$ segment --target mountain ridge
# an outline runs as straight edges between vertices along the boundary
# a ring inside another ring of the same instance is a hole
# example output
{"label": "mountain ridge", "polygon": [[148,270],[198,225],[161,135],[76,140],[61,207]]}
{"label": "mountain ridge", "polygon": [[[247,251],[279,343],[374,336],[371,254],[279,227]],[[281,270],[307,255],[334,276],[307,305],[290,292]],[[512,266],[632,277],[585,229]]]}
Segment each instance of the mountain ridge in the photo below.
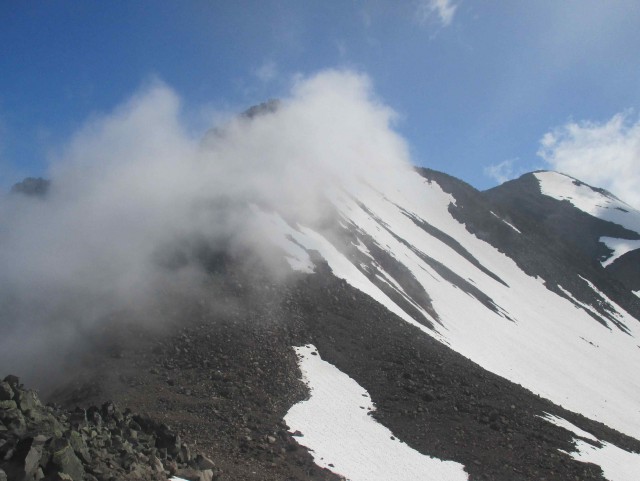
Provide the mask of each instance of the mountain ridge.
{"label": "mountain ridge", "polygon": [[[203,285],[195,292],[168,291],[152,313],[153,324],[142,323],[126,309],[109,317],[98,331],[87,330],[81,347],[66,362],[67,368],[80,363],[85,368],[67,376],[45,395],[64,406],[87,405],[111,399],[175,426],[190,445],[197,444],[218,466],[215,479],[335,479],[336,475],[360,479],[334,460],[313,460],[318,454],[297,427],[281,424],[289,409],[314,393],[305,391],[293,347],[314,346],[319,356],[359,384],[375,405],[369,415],[414,450],[428,457],[459,463],[471,480],[611,479],[611,464],[598,466],[580,461],[589,451],[574,452],[587,431],[594,453],[614,449],[640,454],[639,422],[632,410],[634,396],[640,389],[632,374],[638,345],[640,301],[616,273],[596,259],[588,243],[578,248],[584,232],[565,237],[554,228],[557,218],[599,236],[626,233],[560,200],[545,197],[529,174],[505,187],[482,192],[446,174],[426,169],[389,170],[387,177],[333,185],[326,195],[327,215],[309,222],[278,212],[265,205],[247,210],[263,243],[272,245],[268,261],[251,260],[240,250],[225,250],[224,245],[195,247],[205,275]],[[628,252],[611,264],[626,263]],[[561,214],[543,215],[560,208]]]}

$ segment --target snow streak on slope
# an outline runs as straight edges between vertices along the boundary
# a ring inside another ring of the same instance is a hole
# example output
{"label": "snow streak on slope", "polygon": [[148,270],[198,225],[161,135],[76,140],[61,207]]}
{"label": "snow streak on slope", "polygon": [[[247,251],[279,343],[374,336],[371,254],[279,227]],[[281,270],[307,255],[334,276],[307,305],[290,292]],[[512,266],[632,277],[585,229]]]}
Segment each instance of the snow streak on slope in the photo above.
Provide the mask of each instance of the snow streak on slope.
{"label": "snow streak on slope", "polygon": [[[296,263],[292,263],[286,255],[294,270],[300,270],[309,272],[308,266],[312,264],[309,254],[305,251],[305,258],[294,247],[303,246],[305,250],[319,252],[328,263],[334,275],[347,281],[353,286],[371,297],[404,320],[418,327],[423,327],[395,303],[355,266],[332,244],[324,237],[309,228],[298,226],[296,230],[290,226],[277,214],[261,212],[258,214],[262,222],[278,229],[270,231],[270,237],[275,244],[281,247],[288,253],[296,252]],[[303,270],[300,266],[305,266]]]}
{"label": "snow streak on slope", "polygon": [[580,462],[596,464],[602,468],[605,478],[611,481],[637,481],[640,470],[640,454],[626,451],[610,443],[601,441],[591,434],[581,429],[564,419],[547,413],[543,418],[551,423],[563,428],[573,433],[579,438],[574,440],[576,447],[575,451],[571,453],[567,453]]}
{"label": "snow streak on slope", "polygon": [[278,214],[266,214],[255,206],[252,206],[252,212],[255,217],[253,220],[255,229],[272,243],[283,251],[284,257],[292,269],[301,272],[310,273],[314,272],[313,264],[306,249],[292,239],[292,235],[297,233],[294,229],[287,224]]}
{"label": "snow streak on slope", "polygon": [[[298,227],[288,234],[307,249],[314,249],[324,257],[335,274],[380,302],[393,312],[428,334],[436,337],[486,369],[521,385],[566,408],[602,422],[624,433],[640,439],[640,414],[637,403],[640,398],[640,379],[635,374],[634,366],[640,365],[640,351],[637,347],[640,328],[638,321],[612,303],[611,316],[624,328],[606,327],[595,321],[585,309],[577,309],[573,302],[547,289],[541,280],[528,276],[509,258],[470,233],[448,213],[448,205],[456,201],[434,182],[430,183],[413,171],[408,170],[386,175],[384,181],[349,185],[347,190],[333,192],[332,199],[347,225],[365,242],[372,242],[408,271],[430,297],[438,320],[435,331],[414,320],[380,290],[344,255],[322,235],[306,227]],[[403,280],[378,266],[381,276],[403,285]]]}
{"label": "snow streak on slope", "polygon": [[508,226],[517,233],[520,234],[522,234],[522,232],[513,225],[505,220],[501,218],[496,214],[492,211],[489,212],[492,214],[492,215],[500,220]]}
{"label": "snow streak on slope", "polygon": [[396,438],[391,431],[375,421],[370,414],[375,408],[367,392],[352,379],[332,365],[321,359],[313,345],[294,348],[299,356],[299,365],[310,391],[310,399],[301,402],[291,408],[285,417],[286,422],[292,431],[299,430],[303,435],[297,439],[299,443],[309,448],[316,464],[342,475],[353,481],[404,481],[408,480],[463,481],[469,479],[462,464],[451,461],[444,461],[421,454]]}
{"label": "snow streak on slope", "polygon": [[604,268],[611,264],[620,257],[627,253],[640,248],[640,240],[634,240],[622,239],[607,237],[600,237],[600,242],[604,243],[613,252],[609,258],[601,262]]}
{"label": "snow streak on slope", "polygon": [[624,309],[612,300],[601,291],[591,282],[587,279],[581,276],[577,276],[581,279],[591,288],[597,297],[598,304],[608,313],[606,317],[616,324],[625,325],[626,320],[633,319]]}
{"label": "snow streak on slope", "polygon": [[[555,172],[547,171],[533,173],[539,182],[542,194],[559,200],[568,200],[577,208],[594,217],[620,225],[629,230],[640,234],[640,212],[627,204],[608,193],[599,189],[595,189],[569,176]],[[603,261],[602,265],[606,267],[619,257],[627,252],[640,248],[640,240],[615,239],[608,237],[603,237],[599,240],[613,251],[612,255]]]}

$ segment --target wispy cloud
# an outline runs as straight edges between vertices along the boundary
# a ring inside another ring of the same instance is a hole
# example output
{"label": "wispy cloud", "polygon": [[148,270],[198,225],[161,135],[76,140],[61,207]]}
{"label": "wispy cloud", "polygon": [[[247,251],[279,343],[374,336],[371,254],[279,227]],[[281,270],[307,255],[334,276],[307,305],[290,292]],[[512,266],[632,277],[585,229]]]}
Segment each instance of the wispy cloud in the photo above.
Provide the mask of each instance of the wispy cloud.
{"label": "wispy cloud", "polygon": [[260,67],[256,69],[254,73],[257,78],[261,81],[265,83],[269,82],[273,80],[277,77],[278,73],[278,69],[276,63],[270,60],[263,63]]}
{"label": "wispy cloud", "polygon": [[605,188],[636,207],[640,207],[640,119],[633,120],[630,112],[623,112],[615,115],[607,121],[601,123],[588,121],[570,122],[545,134],[541,140],[538,154],[552,169],[568,174],[597,187]]}
{"label": "wispy cloud", "polygon": [[333,212],[325,201],[325,193],[365,175],[367,179],[387,178],[391,170],[410,168],[408,150],[403,140],[391,129],[396,114],[377,100],[368,77],[353,71],[330,71],[297,78],[276,111],[252,117],[236,116],[212,130],[203,140],[183,122],[188,117],[178,93],[157,80],[112,112],[91,118],[52,161],[50,172],[52,187],[46,201],[15,195],[0,203],[0,332],[0,365],[5,370],[44,372],[44,363],[53,368],[56,354],[68,353],[68,346],[80,346],[76,328],[101,322],[117,311],[160,312],[169,292],[198,296],[203,277],[202,248],[240,252],[245,259],[261,260],[278,271],[277,257],[264,240],[264,229],[252,215],[252,206],[275,211],[309,226],[327,220]]}
{"label": "wispy cloud", "polygon": [[484,174],[501,184],[522,174],[522,170],[514,167],[514,159],[510,159],[502,162],[490,165],[484,168]]}
{"label": "wispy cloud", "polygon": [[417,21],[421,24],[425,24],[432,18],[437,17],[438,21],[444,26],[449,26],[452,22],[458,6],[454,4],[451,0],[420,0],[415,13]]}

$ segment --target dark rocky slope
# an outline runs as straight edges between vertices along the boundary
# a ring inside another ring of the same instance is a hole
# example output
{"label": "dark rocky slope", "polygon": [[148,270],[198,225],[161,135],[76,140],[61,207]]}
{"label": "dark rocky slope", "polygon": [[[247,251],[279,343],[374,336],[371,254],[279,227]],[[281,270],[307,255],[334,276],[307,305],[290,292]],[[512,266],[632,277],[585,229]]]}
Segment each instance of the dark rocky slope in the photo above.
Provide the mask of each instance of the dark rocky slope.
{"label": "dark rocky slope", "polygon": [[[558,238],[571,249],[581,254],[595,266],[601,267],[600,261],[608,257],[610,252],[606,246],[599,241],[600,237],[608,237],[638,240],[640,235],[617,224],[594,217],[578,209],[568,201],[561,201],[541,194],[539,184],[532,172],[482,193],[485,198],[516,218],[519,225],[536,225]],[[627,290],[635,290],[640,284],[640,263],[636,256],[627,258],[624,262],[626,269],[622,273],[620,268],[610,266],[605,269],[610,276],[624,285]],[[585,186],[602,195],[613,197],[609,192],[586,185],[576,179],[575,183]]]}
{"label": "dark rocky slope", "polygon": [[151,331],[128,325],[124,318],[102,331],[80,363],[89,368],[50,397],[67,406],[84,405],[108,398],[175,428],[180,437],[216,463],[218,479],[249,480],[338,479],[332,474],[315,466],[305,448],[301,448],[281,420],[289,407],[306,396],[291,346],[314,343],[322,356],[367,388],[378,408],[375,416],[402,440],[423,453],[464,463],[472,480],[603,480],[599,467],[578,462],[557,450],[572,451],[572,434],[539,418],[545,412],[562,416],[582,428],[625,449],[640,452],[640,443],[604,426],[571,413],[487,371],[394,316],[376,302],[330,274],[327,266],[319,263],[316,275],[299,275],[280,283],[253,274],[233,274],[228,268],[225,278],[212,281],[211,301],[199,303],[173,301],[174,313],[163,328]]}

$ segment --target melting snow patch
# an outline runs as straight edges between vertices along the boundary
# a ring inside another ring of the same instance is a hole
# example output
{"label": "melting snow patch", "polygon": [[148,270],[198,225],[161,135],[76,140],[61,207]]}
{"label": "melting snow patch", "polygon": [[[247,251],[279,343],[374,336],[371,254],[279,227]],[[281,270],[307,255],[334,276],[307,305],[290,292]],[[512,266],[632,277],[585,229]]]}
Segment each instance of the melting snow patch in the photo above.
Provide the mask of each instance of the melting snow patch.
{"label": "melting snow patch", "polygon": [[627,253],[640,248],[640,240],[633,240],[605,237],[601,237],[599,240],[607,246],[613,252],[610,257],[601,262],[602,266],[606,267],[611,264],[617,259]]}
{"label": "melting snow patch", "polygon": [[555,425],[563,428],[571,432],[577,436],[581,438],[587,439],[595,442],[599,442],[597,438],[591,434],[579,428],[573,424],[566,420],[560,417],[547,413],[540,417],[546,420]]}
{"label": "melting snow patch", "polygon": [[385,427],[375,421],[370,415],[375,408],[367,391],[348,376],[329,363],[321,359],[313,345],[294,348],[299,357],[299,365],[310,391],[310,398],[293,406],[284,418],[290,429],[299,431],[303,434],[297,441],[310,450],[316,464],[344,476],[352,481],[403,481],[413,479],[440,481],[467,480],[468,476],[461,464],[451,461],[444,461],[421,454],[400,441]]}
{"label": "melting snow patch", "polygon": [[[545,414],[542,418],[573,433],[579,438],[574,440],[576,448],[574,452],[568,454],[576,460],[580,462],[596,464],[601,467],[604,477],[610,481],[637,481],[640,470],[640,454],[624,450],[610,443],[599,440],[591,434],[581,429],[564,419],[550,414]],[[598,447],[584,440],[585,439],[599,444]]]}

